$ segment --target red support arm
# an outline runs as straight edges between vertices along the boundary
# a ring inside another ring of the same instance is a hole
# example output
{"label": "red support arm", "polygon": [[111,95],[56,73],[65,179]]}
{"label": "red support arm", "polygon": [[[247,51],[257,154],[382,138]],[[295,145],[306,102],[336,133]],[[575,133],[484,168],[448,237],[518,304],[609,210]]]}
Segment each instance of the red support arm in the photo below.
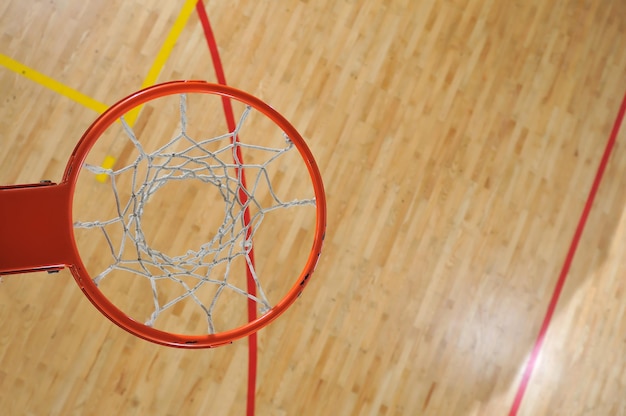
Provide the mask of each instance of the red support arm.
{"label": "red support arm", "polygon": [[66,183],[57,185],[53,183],[45,182],[36,184],[0,186],[0,275],[41,271],[56,271],[74,263],[74,245],[71,214],[70,186]]}

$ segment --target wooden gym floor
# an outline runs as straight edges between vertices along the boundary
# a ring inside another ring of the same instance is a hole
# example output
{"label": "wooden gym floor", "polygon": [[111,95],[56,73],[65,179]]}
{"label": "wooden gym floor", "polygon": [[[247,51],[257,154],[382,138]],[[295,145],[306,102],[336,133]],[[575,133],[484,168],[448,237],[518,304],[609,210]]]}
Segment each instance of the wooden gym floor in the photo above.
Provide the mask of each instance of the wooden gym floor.
{"label": "wooden gym floor", "polygon": [[[207,2],[207,6],[229,83],[271,102],[304,134],[321,167],[327,188],[329,219],[325,249],[316,274],[302,297],[283,317],[259,333],[259,373],[255,406],[259,415],[507,415],[626,415],[626,133],[623,127],[617,137],[575,253],[571,248],[626,89],[626,1],[532,0],[515,2],[500,0],[305,0]],[[60,179],[68,157],[82,132],[105,107],[143,85],[175,79],[216,79],[193,1],[12,1],[0,4],[0,185]],[[0,287],[0,413],[4,415],[240,415],[245,413],[247,341],[212,350],[186,351],[158,346],[138,339],[117,328],[94,309],[65,270],[57,275],[38,274],[4,277]],[[518,408],[514,397],[527,385]],[[174,38],[173,50],[161,48]],[[554,314],[545,318],[553,300]]]}

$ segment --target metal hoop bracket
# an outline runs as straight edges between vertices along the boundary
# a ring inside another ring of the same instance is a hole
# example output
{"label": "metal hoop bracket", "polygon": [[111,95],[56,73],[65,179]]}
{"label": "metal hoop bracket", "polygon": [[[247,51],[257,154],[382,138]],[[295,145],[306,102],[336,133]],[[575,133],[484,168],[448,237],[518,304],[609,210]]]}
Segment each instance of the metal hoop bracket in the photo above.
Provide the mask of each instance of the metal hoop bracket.
{"label": "metal hoop bracket", "polygon": [[71,216],[70,187],[66,184],[59,185],[49,182],[35,184],[0,186],[0,275],[41,271],[57,271],[73,263],[74,243]]}

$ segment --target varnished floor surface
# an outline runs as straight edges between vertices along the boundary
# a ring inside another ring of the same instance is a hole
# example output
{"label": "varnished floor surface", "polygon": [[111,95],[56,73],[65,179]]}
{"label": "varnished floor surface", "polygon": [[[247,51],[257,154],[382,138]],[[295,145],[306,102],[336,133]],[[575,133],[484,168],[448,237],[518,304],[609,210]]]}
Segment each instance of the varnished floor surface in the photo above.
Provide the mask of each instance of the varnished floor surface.
{"label": "varnished floor surface", "polygon": [[[327,240],[316,274],[300,299],[284,316],[259,333],[259,368],[256,402],[258,415],[505,415],[510,411],[569,250],[626,89],[626,3],[622,0],[369,0],[270,0],[206,2],[229,83],[271,102],[302,132],[316,157],[325,180],[329,211]],[[246,413],[246,340],[212,350],[187,351],[159,346],[133,337],[109,322],[84,298],[67,269],[56,275],[38,274],[4,277],[0,287],[0,415],[240,415]],[[5,63],[18,62],[107,106],[141,87],[182,8],[184,1],[129,1],[11,0],[0,3],[0,115],[0,185],[60,179],[71,149],[98,112],[79,101],[56,91]],[[523,415],[626,415],[626,132],[620,131],[518,412]],[[197,14],[192,12],[156,80],[216,78]]]}

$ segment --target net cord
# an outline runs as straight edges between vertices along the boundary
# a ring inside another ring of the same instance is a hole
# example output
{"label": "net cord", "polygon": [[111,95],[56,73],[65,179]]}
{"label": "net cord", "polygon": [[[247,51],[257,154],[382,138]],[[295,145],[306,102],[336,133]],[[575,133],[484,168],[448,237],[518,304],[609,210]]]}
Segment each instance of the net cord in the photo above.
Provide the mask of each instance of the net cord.
{"label": "net cord", "polygon": [[[137,150],[138,155],[133,162],[116,170],[85,164],[85,169],[96,175],[107,175],[115,200],[116,216],[103,221],[76,221],[74,227],[86,229],[100,229],[114,261],[92,279],[97,286],[114,271],[126,272],[149,280],[152,293],[153,311],[144,324],[154,326],[161,313],[188,298],[201,308],[207,319],[207,332],[212,335],[218,331],[214,321],[214,312],[225,289],[246,298],[256,311],[266,313],[271,307],[257,272],[253,256],[253,238],[268,213],[275,210],[315,204],[314,198],[302,200],[282,200],[274,189],[267,171],[269,165],[294,148],[293,143],[283,133],[284,147],[267,147],[242,143],[237,139],[252,109],[247,106],[231,133],[197,141],[187,133],[187,95],[180,94],[180,132],[166,144],[151,153],[146,151],[127,122],[121,118],[124,133]],[[199,180],[218,189],[224,203],[222,223],[213,237],[196,249],[174,256],[161,252],[148,243],[144,230],[143,219],[146,206],[153,195],[169,181]],[[249,282],[245,290],[230,282],[232,262],[241,258],[245,261]],[[158,299],[164,295],[158,284],[166,279],[181,286],[183,293],[165,302]],[[261,151],[267,158],[260,163],[246,165],[241,155],[245,149]],[[211,302],[203,302],[196,293],[206,284],[218,286]],[[130,195],[126,197],[119,188],[118,179],[123,175],[131,175]],[[242,183],[244,170],[256,173],[249,188]],[[260,189],[266,190],[272,202],[263,204],[256,198]],[[123,234],[119,242],[112,236],[121,229]],[[219,266],[224,268],[223,275],[214,276]],[[224,160],[229,154],[235,155],[232,163]],[[254,207],[254,216],[250,212],[250,206]],[[183,148],[175,152],[175,146]],[[218,150],[209,151],[210,146]],[[195,282],[191,286],[189,277]],[[193,155],[194,151],[201,156]]]}

